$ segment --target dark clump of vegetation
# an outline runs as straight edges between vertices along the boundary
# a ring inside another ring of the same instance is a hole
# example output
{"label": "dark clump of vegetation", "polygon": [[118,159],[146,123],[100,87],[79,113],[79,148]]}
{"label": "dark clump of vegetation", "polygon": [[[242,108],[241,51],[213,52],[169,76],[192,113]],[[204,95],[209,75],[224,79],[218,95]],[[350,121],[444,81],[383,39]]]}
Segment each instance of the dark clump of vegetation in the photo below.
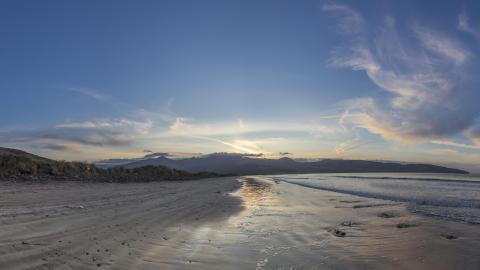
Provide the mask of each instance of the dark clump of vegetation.
{"label": "dark clump of vegetation", "polygon": [[147,166],[131,169],[120,167],[105,169],[98,168],[92,164],[80,162],[71,162],[51,160],[14,149],[0,148],[0,179],[5,180],[80,180],[110,182],[144,182],[168,180],[187,180],[222,176],[218,174],[205,172],[191,173],[180,170],[172,169],[162,166]]}
{"label": "dark clump of vegetation", "polygon": [[203,178],[216,177],[222,176],[220,174],[205,172],[192,173],[180,170],[168,168],[163,166],[157,166],[149,165],[147,166],[130,169],[122,167],[116,167],[105,169],[99,169],[99,176],[107,181],[122,182],[143,182],[163,180],[187,180]]}

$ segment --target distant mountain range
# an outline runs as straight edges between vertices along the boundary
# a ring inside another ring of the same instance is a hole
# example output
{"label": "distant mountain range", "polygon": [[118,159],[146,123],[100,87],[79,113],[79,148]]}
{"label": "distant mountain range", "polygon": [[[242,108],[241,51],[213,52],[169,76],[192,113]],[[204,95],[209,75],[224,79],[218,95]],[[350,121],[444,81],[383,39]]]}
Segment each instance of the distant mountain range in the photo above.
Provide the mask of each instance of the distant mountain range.
{"label": "distant mountain range", "polygon": [[260,174],[282,174],[305,173],[336,173],[359,172],[405,172],[428,173],[452,173],[467,174],[467,171],[428,164],[407,164],[395,162],[356,160],[325,159],[316,161],[306,162],[301,162],[288,158],[272,159],[253,157],[246,155],[230,153],[216,153],[199,157],[186,158],[182,159],[171,159],[162,154],[157,155],[151,154],[142,159],[136,159],[129,162],[126,160],[110,160],[98,162],[96,166],[105,167],[109,167],[120,166],[126,168],[135,168],[149,165],[158,166],[162,166],[192,172],[212,172],[222,174],[249,175]]}
{"label": "distant mountain range", "polygon": [[108,160],[94,164],[79,162],[56,161],[38,156],[19,150],[0,147],[0,179],[65,180],[81,180],[119,182],[142,181],[179,180],[215,177],[226,175],[284,174],[303,173],[332,173],[355,172],[392,172],[455,173],[466,174],[466,171],[427,164],[406,164],[391,162],[356,160],[346,160],[326,159],[308,162],[302,162],[287,158],[273,159],[261,158],[257,156],[229,153],[218,153],[197,157],[178,159],[166,158],[165,153],[149,154],[143,158],[134,160],[124,159]]}

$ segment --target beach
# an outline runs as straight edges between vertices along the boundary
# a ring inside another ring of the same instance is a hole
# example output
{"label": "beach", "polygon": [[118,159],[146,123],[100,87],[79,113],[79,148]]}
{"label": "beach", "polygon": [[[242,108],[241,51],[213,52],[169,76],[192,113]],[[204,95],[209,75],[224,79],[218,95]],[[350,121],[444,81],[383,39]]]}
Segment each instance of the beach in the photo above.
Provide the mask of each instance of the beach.
{"label": "beach", "polygon": [[239,186],[237,179],[226,178],[198,181],[114,184],[102,183],[64,182],[32,183],[1,183],[0,248],[0,269],[160,269],[170,266],[189,264],[190,255],[177,253],[179,249],[186,248],[191,245],[195,230],[203,226],[216,226],[223,223],[229,216],[239,212],[242,208],[240,199],[228,195]]}
{"label": "beach", "polygon": [[50,182],[41,183],[25,182],[4,182],[0,184],[0,269],[479,269],[480,229],[479,225],[413,213],[406,202],[370,198],[344,193],[314,189],[265,176],[233,177],[186,181],[170,181],[150,183],[134,183]]}

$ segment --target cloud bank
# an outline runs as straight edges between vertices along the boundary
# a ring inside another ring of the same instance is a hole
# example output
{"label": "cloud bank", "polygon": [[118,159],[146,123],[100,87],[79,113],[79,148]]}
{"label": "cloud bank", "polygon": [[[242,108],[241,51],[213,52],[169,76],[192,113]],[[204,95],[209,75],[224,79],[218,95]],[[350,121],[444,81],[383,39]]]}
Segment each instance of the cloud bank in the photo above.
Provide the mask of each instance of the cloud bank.
{"label": "cloud bank", "polygon": [[152,122],[148,120],[144,121],[136,121],[125,118],[119,118],[117,119],[103,119],[91,121],[63,123],[50,128],[20,132],[15,132],[14,136],[8,133],[2,141],[20,144],[32,144],[39,148],[41,148],[55,151],[78,152],[83,148],[88,147],[115,147],[128,146],[149,132],[152,127]]}

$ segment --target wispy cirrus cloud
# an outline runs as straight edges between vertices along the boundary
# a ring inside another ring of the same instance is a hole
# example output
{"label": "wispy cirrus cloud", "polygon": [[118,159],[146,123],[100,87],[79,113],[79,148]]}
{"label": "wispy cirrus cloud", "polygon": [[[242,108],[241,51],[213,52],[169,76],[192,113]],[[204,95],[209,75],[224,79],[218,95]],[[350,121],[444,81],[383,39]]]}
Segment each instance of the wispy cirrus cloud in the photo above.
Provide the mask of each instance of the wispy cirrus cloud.
{"label": "wispy cirrus cloud", "polygon": [[472,141],[479,150],[480,148],[480,125],[476,125],[472,127],[465,131],[465,136],[470,139],[472,140]]}
{"label": "wispy cirrus cloud", "polygon": [[126,118],[116,118],[112,119],[99,119],[91,121],[77,122],[72,122],[60,124],[56,125],[55,128],[60,130],[65,129],[102,130],[108,130],[112,131],[116,130],[120,131],[124,131],[128,130],[136,134],[146,134],[152,127],[152,121],[148,120],[138,121]]}
{"label": "wispy cirrus cloud", "polygon": [[337,26],[340,32],[348,34],[358,33],[364,30],[365,24],[363,17],[353,9],[347,5],[343,5],[335,3],[329,3],[322,6],[322,10],[327,12],[331,12],[338,16],[338,21]]}
{"label": "wispy cirrus cloud", "polygon": [[[476,150],[480,150],[480,144],[476,143],[475,144],[477,145],[466,144],[462,143],[458,143],[450,140],[433,140],[429,142],[433,143],[432,144],[448,146],[451,146],[459,148],[471,149]],[[472,137],[472,140],[475,140],[475,137]],[[467,133],[467,137],[469,136]],[[472,134],[473,136],[475,135],[473,134]]]}
{"label": "wispy cirrus cloud", "polygon": [[431,30],[425,27],[418,26],[414,27],[414,31],[424,48],[428,50],[438,54],[457,64],[464,64],[466,60],[470,58],[470,53],[461,45],[456,41]]}
{"label": "wispy cirrus cloud", "polygon": [[465,10],[461,12],[458,17],[458,29],[461,31],[472,34],[475,38],[480,39],[480,27],[472,27],[470,23],[470,20]]}
{"label": "wispy cirrus cloud", "polygon": [[339,155],[345,154],[361,147],[368,144],[370,142],[364,142],[357,139],[352,139],[354,140],[349,140],[341,143],[336,146],[335,147],[333,153]]}
{"label": "wispy cirrus cloud", "polygon": [[[382,25],[374,25],[379,31],[349,31],[348,46],[335,49],[332,54],[331,65],[365,72],[373,84],[386,92],[380,96],[354,98],[343,103],[346,112],[341,120],[342,125],[350,125],[363,128],[388,140],[407,142],[420,142],[444,138],[460,134],[471,126],[479,115],[480,109],[472,105],[471,94],[477,85],[470,85],[464,74],[472,74],[468,64],[474,58],[474,53],[470,51],[456,38],[419,24],[407,24],[410,33],[399,33],[395,19],[386,15]],[[343,13],[357,14],[351,7],[343,7]],[[327,12],[336,11],[328,7],[322,9]],[[340,17],[341,24],[346,23]]]}
{"label": "wispy cirrus cloud", "polygon": [[77,93],[94,99],[100,101],[105,101],[111,98],[109,96],[104,94],[97,90],[91,88],[83,87],[76,87],[70,86],[72,87],[66,87],[65,89],[68,91]]}
{"label": "wispy cirrus cloud", "polygon": [[174,121],[176,118],[175,114],[172,111],[172,107],[175,101],[175,97],[168,98],[164,104],[160,104],[159,109],[154,111],[143,108],[136,107],[126,102],[121,101],[99,90],[92,88],[80,86],[58,86],[57,88],[67,91],[76,93],[85,96],[109,106],[116,108],[120,111],[123,111],[126,115],[135,116],[142,118],[147,118],[153,121],[157,121],[170,122]]}

